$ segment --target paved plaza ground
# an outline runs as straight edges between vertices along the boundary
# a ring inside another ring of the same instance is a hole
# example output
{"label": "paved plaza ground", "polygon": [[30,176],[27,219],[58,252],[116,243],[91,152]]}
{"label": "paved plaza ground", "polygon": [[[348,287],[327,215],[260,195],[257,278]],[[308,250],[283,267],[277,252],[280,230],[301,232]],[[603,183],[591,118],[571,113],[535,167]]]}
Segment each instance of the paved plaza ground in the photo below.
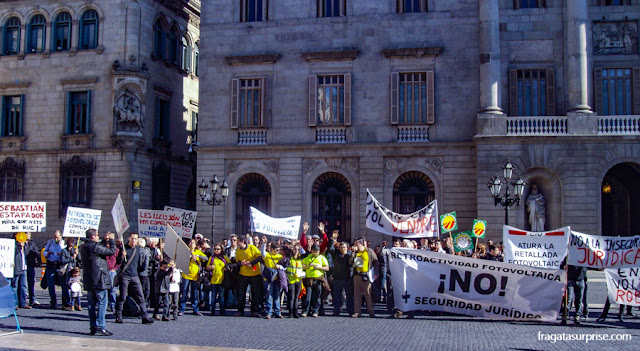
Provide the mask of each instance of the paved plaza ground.
{"label": "paved plaza ground", "polygon": [[[124,349],[149,350],[190,350],[194,349],[225,350],[237,349],[284,350],[432,350],[638,350],[640,339],[640,318],[628,318],[622,323],[616,323],[617,305],[612,306],[609,320],[604,323],[596,323],[606,297],[606,284],[603,272],[589,271],[589,295],[590,319],[577,327],[571,321],[565,326],[555,323],[512,322],[460,316],[442,316],[420,315],[413,319],[390,319],[381,305],[376,306],[377,318],[327,317],[296,319],[268,320],[246,317],[220,317],[185,315],[177,321],[157,322],[152,325],[142,325],[138,319],[125,319],[125,324],[115,324],[113,314],[107,314],[107,329],[115,334],[111,337],[90,337],[86,308],[82,313],[43,309],[18,310],[18,320],[25,334],[0,337],[0,349],[13,350],[77,350],[91,348],[97,350],[120,350]],[[624,334],[630,335],[632,340],[568,341],[549,341],[549,334],[564,334],[564,338],[597,337],[617,338]],[[4,332],[15,330],[15,318],[0,319],[0,329]],[[37,287],[38,300],[46,304],[49,297]],[[633,313],[640,314],[635,308]]]}

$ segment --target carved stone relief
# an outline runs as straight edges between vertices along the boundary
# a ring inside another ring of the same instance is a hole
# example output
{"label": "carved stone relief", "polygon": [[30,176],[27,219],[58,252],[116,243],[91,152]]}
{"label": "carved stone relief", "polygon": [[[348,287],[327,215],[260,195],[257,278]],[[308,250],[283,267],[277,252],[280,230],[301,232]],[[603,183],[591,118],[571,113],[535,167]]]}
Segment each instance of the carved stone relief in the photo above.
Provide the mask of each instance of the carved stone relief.
{"label": "carved stone relief", "polygon": [[618,21],[616,22],[599,22],[593,23],[593,46],[594,54],[598,55],[619,54],[639,54],[638,39],[638,25],[636,21]]}

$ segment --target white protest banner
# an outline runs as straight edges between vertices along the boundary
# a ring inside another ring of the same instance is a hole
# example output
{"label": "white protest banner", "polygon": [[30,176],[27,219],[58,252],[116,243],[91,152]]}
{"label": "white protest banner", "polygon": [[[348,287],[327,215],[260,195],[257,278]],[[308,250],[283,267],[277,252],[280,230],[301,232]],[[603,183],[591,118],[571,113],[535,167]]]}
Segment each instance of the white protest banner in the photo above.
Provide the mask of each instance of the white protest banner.
{"label": "white protest banner", "polygon": [[72,207],[68,207],[62,236],[67,237],[85,237],[87,230],[92,228],[97,230],[99,226],[101,217],[101,210]]}
{"label": "white protest banner", "polygon": [[284,218],[274,218],[264,214],[253,207],[250,207],[251,215],[251,229],[253,232],[257,232],[273,236],[282,237],[290,239],[297,239],[299,231],[301,216],[296,216]]}
{"label": "white protest banner", "polygon": [[570,227],[566,227],[546,232],[531,232],[504,225],[503,228],[504,258],[504,262],[533,267],[561,269],[561,264],[567,253],[570,234]]}
{"label": "white protest banner", "polygon": [[181,230],[182,224],[179,214],[172,212],[168,212],[156,210],[138,209],[138,232],[140,237],[150,237],[165,238],[169,225],[174,228],[174,230]]}
{"label": "white protest banner", "polygon": [[571,265],[595,268],[603,268],[636,267],[640,266],[640,236],[618,237],[610,237],[590,235],[572,231],[569,243],[569,250],[567,262]]}
{"label": "white protest banner", "polygon": [[175,229],[177,233],[178,233],[183,237],[188,238],[192,238],[194,234],[197,212],[168,206],[165,206],[164,211],[167,212],[173,212],[177,213],[180,217],[182,224],[181,230]]}
{"label": "white protest banner", "polygon": [[182,271],[189,272],[189,269],[191,254],[189,247],[187,246],[176,232],[171,226],[168,225],[166,235],[164,239],[164,251],[175,263]]}
{"label": "white protest banner", "polygon": [[14,268],[12,265],[15,261],[15,239],[0,239],[0,271],[4,277],[9,278],[13,278]]}
{"label": "white protest banner", "polygon": [[540,269],[487,260],[482,260],[416,249],[393,248],[384,251],[388,255],[396,307],[402,311],[430,310],[501,319],[555,321],[561,304],[567,273],[563,270]]}
{"label": "white protest banner", "polygon": [[607,268],[605,271],[609,301],[613,303],[635,306],[640,306],[640,267],[633,268],[621,268],[615,269]]}
{"label": "white protest banner", "polygon": [[116,233],[118,234],[119,238],[122,238],[122,234],[130,227],[126,214],[126,213],[120,194],[118,196],[115,202],[111,211],[112,216],[114,224],[116,229]]}
{"label": "white protest banner", "polygon": [[399,214],[392,211],[385,207],[376,200],[371,193],[367,189],[366,214],[366,227],[384,234],[406,238],[435,237],[439,235],[437,204],[436,199],[427,206],[411,214]]}
{"label": "white protest banner", "polygon": [[39,232],[46,231],[46,202],[0,202],[0,232]]}

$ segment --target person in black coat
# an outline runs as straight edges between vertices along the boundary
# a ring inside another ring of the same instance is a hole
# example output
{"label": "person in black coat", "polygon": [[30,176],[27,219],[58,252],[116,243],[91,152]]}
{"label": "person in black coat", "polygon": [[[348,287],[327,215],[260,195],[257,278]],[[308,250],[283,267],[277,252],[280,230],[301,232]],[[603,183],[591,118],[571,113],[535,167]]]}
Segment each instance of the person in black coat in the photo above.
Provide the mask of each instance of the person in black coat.
{"label": "person in black coat", "polygon": [[36,267],[39,267],[41,263],[41,259],[40,252],[37,245],[31,239],[31,233],[27,231],[27,240],[25,243],[25,252],[27,264],[27,275],[28,291],[29,305],[40,305],[40,302],[37,301],[35,294],[35,275]]}
{"label": "person in black coat", "polygon": [[81,256],[83,263],[83,276],[84,288],[87,292],[88,308],[88,312],[90,321],[91,335],[108,336],[113,334],[106,330],[106,326],[107,290],[112,288],[106,257],[116,254],[115,242],[113,233],[108,232],[105,236],[105,241],[108,240],[109,247],[105,246],[100,240],[97,230],[91,228],[85,232],[87,241],[81,248]]}

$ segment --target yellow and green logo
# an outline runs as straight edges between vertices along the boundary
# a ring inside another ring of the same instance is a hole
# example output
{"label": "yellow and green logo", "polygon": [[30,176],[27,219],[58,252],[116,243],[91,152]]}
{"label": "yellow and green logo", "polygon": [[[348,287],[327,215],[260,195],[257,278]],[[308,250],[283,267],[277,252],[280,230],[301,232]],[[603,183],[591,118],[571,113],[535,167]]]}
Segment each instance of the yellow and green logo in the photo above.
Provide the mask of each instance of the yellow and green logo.
{"label": "yellow and green logo", "polygon": [[440,217],[441,229],[442,233],[447,233],[457,229],[458,227],[456,215],[455,211],[441,215]]}
{"label": "yellow and green logo", "polygon": [[486,221],[475,219],[473,225],[472,233],[475,238],[484,238],[486,231]]}

